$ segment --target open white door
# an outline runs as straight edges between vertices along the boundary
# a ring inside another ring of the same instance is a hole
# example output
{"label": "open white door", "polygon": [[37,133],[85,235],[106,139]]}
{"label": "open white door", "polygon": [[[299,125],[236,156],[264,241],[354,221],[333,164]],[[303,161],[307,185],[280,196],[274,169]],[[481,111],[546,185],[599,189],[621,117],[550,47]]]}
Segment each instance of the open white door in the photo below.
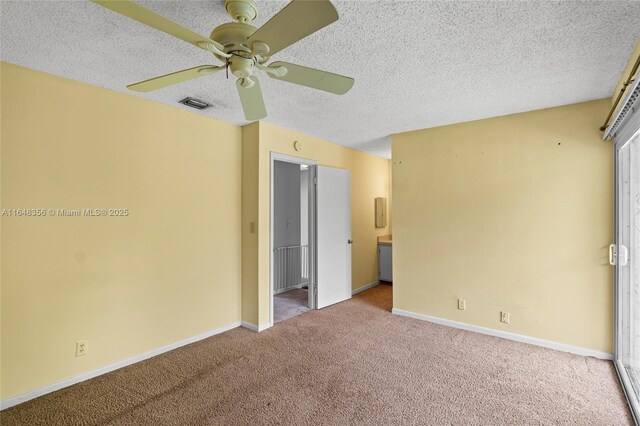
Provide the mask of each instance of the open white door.
{"label": "open white door", "polygon": [[346,170],[322,166],[317,166],[316,206],[317,215],[317,308],[319,309],[351,298],[351,223],[350,172]]}

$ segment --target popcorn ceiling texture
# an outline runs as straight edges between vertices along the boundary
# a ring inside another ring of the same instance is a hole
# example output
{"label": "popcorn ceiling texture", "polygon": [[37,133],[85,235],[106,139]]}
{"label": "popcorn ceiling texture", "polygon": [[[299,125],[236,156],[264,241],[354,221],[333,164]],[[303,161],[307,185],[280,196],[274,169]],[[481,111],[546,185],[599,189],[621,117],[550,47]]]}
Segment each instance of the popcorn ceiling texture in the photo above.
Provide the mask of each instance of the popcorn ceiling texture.
{"label": "popcorn ceiling texture", "polygon": [[[609,97],[640,34],[640,1],[518,2],[335,1],[341,20],[277,54],[275,58],[354,77],[356,82],[352,91],[341,97],[277,81],[260,74],[268,115],[265,121],[384,157],[391,157],[389,134]],[[87,1],[4,1],[0,1],[1,60],[186,109],[176,102],[189,95],[213,103],[213,108],[198,113],[236,124],[246,124],[233,80],[227,81],[223,72],[146,94],[127,91],[128,84],[202,64],[218,64],[217,60],[205,51]],[[223,0],[211,1],[139,1],[143,5],[206,36],[218,25],[231,20],[224,10]],[[253,25],[260,26],[288,2],[257,0],[260,15]]]}

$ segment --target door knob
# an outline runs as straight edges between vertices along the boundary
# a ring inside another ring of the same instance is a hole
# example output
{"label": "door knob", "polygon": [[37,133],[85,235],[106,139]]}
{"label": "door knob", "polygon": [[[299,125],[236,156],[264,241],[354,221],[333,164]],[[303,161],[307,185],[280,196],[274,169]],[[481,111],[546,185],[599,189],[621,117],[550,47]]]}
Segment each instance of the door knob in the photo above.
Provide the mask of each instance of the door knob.
{"label": "door knob", "polygon": [[348,242],[348,244],[353,244],[353,240],[349,239]]}

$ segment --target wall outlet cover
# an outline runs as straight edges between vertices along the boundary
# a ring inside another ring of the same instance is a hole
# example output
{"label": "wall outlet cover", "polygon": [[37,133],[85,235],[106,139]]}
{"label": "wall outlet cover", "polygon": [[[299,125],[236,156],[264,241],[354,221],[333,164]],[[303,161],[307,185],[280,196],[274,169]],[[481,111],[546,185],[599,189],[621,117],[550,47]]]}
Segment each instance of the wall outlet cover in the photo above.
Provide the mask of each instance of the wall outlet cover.
{"label": "wall outlet cover", "polygon": [[88,341],[86,340],[76,341],[76,357],[79,357],[87,355],[88,351]]}

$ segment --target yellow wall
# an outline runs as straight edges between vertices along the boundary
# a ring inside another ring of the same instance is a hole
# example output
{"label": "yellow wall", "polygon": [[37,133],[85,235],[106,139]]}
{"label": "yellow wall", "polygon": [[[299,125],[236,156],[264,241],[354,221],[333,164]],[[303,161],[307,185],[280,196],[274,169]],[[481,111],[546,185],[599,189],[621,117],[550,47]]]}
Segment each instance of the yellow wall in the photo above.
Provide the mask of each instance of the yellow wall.
{"label": "yellow wall", "polygon": [[393,207],[392,186],[392,180],[393,176],[392,169],[393,165],[392,161],[388,161],[389,184],[389,195],[387,204],[388,216],[388,231],[391,236],[393,232],[393,210],[392,205]]}
{"label": "yellow wall", "polygon": [[258,235],[257,231],[258,215],[258,177],[259,139],[259,122],[242,127],[242,320],[249,324],[258,325]]}
{"label": "yellow wall", "polygon": [[[86,208],[128,208],[128,217],[78,217],[2,218],[1,323],[1,396],[3,400],[238,321],[261,325],[269,322],[269,241],[270,151],[316,159],[320,164],[350,169],[352,179],[353,289],[377,281],[376,236],[389,234],[391,230],[374,228],[374,197],[390,195],[390,168],[387,160],[264,123],[256,123],[242,128],[170,107],[1,62],[1,208],[81,209]],[[89,355],[75,358],[75,342],[89,340]],[[303,142],[303,152],[295,152],[292,146],[294,139]]]}
{"label": "yellow wall", "polygon": [[[388,235],[390,227],[375,229],[374,197],[389,197],[389,166],[387,160],[303,134],[262,122],[259,125],[259,140],[258,249],[258,312],[243,312],[243,318],[257,316],[261,325],[269,324],[270,318],[269,306],[270,286],[269,277],[270,257],[270,154],[274,152],[315,160],[321,165],[347,169],[351,171],[352,237],[354,241],[352,256],[352,288],[357,289],[378,280],[377,251],[377,235]],[[293,142],[297,140],[302,143],[302,151],[298,152],[293,149]],[[246,230],[249,225],[245,220],[242,228]]]}
{"label": "yellow wall", "polygon": [[[241,320],[241,128],[163,105],[3,63],[1,67],[1,176],[2,208],[129,208],[128,217],[78,217],[2,218],[1,359],[1,399],[5,399]],[[75,341],[89,340],[89,355],[75,358]]]}
{"label": "yellow wall", "polygon": [[[613,349],[613,270],[608,264],[608,245],[613,241],[613,153],[611,144],[603,143],[598,129],[610,105],[607,99],[591,102],[399,134],[392,137],[393,164],[394,266],[394,308],[535,337],[610,353]],[[499,322],[499,311],[511,312],[511,322],[507,325]],[[457,310],[457,298],[467,299],[467,311]]]}

